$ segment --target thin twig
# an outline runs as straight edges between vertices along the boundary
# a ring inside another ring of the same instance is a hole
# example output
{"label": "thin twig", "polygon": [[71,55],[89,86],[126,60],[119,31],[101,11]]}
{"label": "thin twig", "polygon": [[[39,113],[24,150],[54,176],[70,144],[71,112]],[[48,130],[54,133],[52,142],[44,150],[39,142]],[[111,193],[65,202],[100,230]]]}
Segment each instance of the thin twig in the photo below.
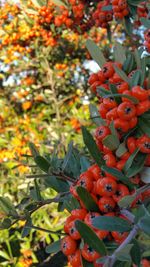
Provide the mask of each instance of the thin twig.
{"label": "thin twig", "polygon": [[37,226],[31,225],[33,226],[25,226],[25,228],[33,229],[42,231],[52,234],[56,234],[61,236],[62,235],[67,235],[64,233],[59,232],[61,231],[54,231],[43,228]]}

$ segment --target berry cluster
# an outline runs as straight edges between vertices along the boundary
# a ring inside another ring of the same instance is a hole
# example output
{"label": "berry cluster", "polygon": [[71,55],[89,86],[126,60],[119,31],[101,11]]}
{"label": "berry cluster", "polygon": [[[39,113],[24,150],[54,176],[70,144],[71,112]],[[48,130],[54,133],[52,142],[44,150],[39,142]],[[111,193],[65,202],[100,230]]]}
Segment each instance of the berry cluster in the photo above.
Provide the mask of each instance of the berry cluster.
{"label": "berry cluster", "polygon": [[137,14],[139,18],[145,17],[146,18],[148,14],[148,10],[146,1],[142,2],[140,4],[137,8]]}
{"label": "berry cluster", "polygon": [[113,17],[113,13],[112,10],[103,10],[104,7],[110,5],[110,0],[105,0],[99,3],[98,4],[96,9],[92,15],[94,22],[95,20],[95,25],[98,27],[107,28],[108,26],[108,22],[112,21]]}
{"label": "berry cluster", "polygon": [[[119,63],[107,62],[99,72],[91,75],[89,79],[89,83],[91,86],[92,91],[96,93],[97,87],[103,88],[108,91],[110,90],[110,84],[116,85],[115,86],[118,94],[124,94],[121,98],[121,103],[118,104],[114,97],[109,97],[99,98],[100,103],[99,106],[99,113],[102,118],[107,120],[108,124],[113,120],[115,128],[121,133],[125,133],[136,126],[138,121],[138,117],[150,109],[150,102],[149,98],[150,90],[148,90],[146,80],[145,81],[145,88],[138,85],[131,88],[128,82],[124,81],[115,71],[114,66],[121,68],[123,66]],[[133,97],[138,101],[136,104],[131,100],[124,96],[129,96]],[[132,71],[128,76],[130,79],[136,71]]]}
{"label": "berry cluster", "polygon": [[128,5],[127,0],[112,0],[113,12],[115,18],[117,19],[121,19],[128,15],[129,13]]}
{"label": "berry cluster", "polygon": [[[62,239],[61,246],[62,252],[68,257],[68,261],[72,267],[82,267],[82,258],[89,262],[93,263],[94,267],[100,267],[104,265],[96,261],[102,256],[86,243],[82,243],[81,233],[77,230],[76,221],[78,220],[82,221],[92,229],[101,240],[115,242],[119,244],[123,242],[129,234],[127,232],[121,233],[117,231],[107,231],[97,229],[93,224],[93,218],[100,216],[117,216],[128,221],[128,218],[122,215],[118,204],[121,199],[126,196],[135,196],[130,206],[131,209],[137,207],[138,203],[149,197],[150,190],[140,194],[135,197],[136,189],[146,184],[142,181],[141,176],[138,172],[130,176],[129,181],[130,185],[108,170],[112,169],[121,174],[126,175],[126,162],[131,159],[134,154],[138,153],[146,158],[143,166],[150,166],[150,137],[143,133],[134,134],[133,128],[138,127],[138,121],[144,113],[150,110],[150,102],[149,97],[150,91],[148,88],[147,80],[143,81],[144,86],[137,85],[132,86],[130,81],[137,70],[134,70],[126,75],[127,82],[123,80],[123,76],[118,74],[118,69],[123,71],[123,67],[121,63],[115,62],[106,62],[98,73],[90,75],[89,82],[93,92],[97,94],[99,102],[99,113],[105,124],[96,128],[94,136],[97,146],[99,149],[106,168],[100,167],[96,164],[92,165],[83,173],[79,177],[76,182],[70,186],[70,192],[74,198],[78,201],[80,208],[72,210],[70,215],[65,222],[64,230],[67,235]],[[84,187],[98,207],[96,212],[87,208],[86,203],[79,193],[78,188]],[[106,142],[111,135],[115,135],[115,139],[124,144],[124,150],[119,155],[117,152],[118,146],[112,148],[109,142]],[[115,86],[115,94],[112,90],[112,85]],[[120,97],[119,101],[115,98],[116,94]],[[129,130],[132,129],[131,134]],[[100,92],[98,91],[99,86]]]}

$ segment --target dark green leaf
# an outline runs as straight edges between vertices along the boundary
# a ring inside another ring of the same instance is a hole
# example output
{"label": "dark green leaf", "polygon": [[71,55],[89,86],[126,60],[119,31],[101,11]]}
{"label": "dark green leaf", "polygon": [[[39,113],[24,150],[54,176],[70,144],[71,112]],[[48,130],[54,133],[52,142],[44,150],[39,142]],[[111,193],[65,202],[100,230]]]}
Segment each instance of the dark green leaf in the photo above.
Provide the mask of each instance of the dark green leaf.
{"label": "dark green leaf", "polygon": [[82,132],[84,143],[85,144],[89,151],[89,152],[98,165],[101,167],[102,164],[104,164],[104,161],[102,155],[99,150],[96,144],[94,139],[93,138],[93,137],[88,130],[84,127],[82,127]]}
{"label": "dark green leaf", "polygon": [[93,219],[93,226],[98,229],[103,230],[114,231],[123,232],[127,232],[131,230],[132,229],[131,226],[128,221],[118,217],[111,217],[111,220],[109,216],[100,216]]}
{"label": "dark green leaf", "polygon": [[119,96],[115,97],[115,96],[118,92],[117,87],[116,89],[116,85],[112,84],[109,85],[110,89],[110,90],[112,94],[112,95],[114,98],[117,104],[119,104],[123,101],[121,101],[121,97],[117,97]]}
{"label": "dark green leaf", "polygon": [[147,120],[143,118],[139,117],[139,121],[138,125],[144,134],[148,135],[149,138],[150,136],[150,121]]}
{"label": "dark green leaf", "polygon": [[91,165],[90,162],[87,157],[83,156],[81,156],[80,159],[80,172],[82,173],[86,171],[90,166]]}
{"label": "dark green leaf", "polygon": [[127,0],[128,4],[137,6],[142,2],[144,1],[142,0],[128,0],[128,2]]}
{"label": "dark green leaf", "polygon": [[2,210],[6,215],[10,215],[15,217],[18,216],[17,212],[14,205],[8,197],[0,197],[0,210]]}
{"label": "dark green leaf", "polygon": [[141,84],[142,80],[142,71],[140,70],[136,70],[133,75],[131,79],[130,78],[131,83],[130,81],[132,87],[137,85],[141,85],[142,83]]}
{"label": "dark green leaf", "polygon": [[83,222],[79,220],[78,219],[75,223],[76,227],[79,232],[81,236],[87,244],[101,255],[106,255],[107,252],[104,244],[102,240],[99,239],[94,231],[87,225]]}
{"label": "dark green leaf", "polygon": [[90,117],[97,126],[104,125],[105,125],[105,121],[100,117],[100,113],[99,113],[97,108],[94,104],[90,104],[89,107],[90,113]]}
{"label": "dark green leaf", "polygon": [[58,179],[54,176],[49,176],[44,179],[41,179],[41,183],[42,181],[47,188],[49,187],[54,189],[55,191],[60,192],[67,192],[69,190],[69,186],[68,182],[60,180],[61,179]]}
{"label": "dark green leaf", "polygon": [[39,168],[43,171],[47,173],[48,173],[50,166],[50,162],[45,158],[41,156],[36,156],[34,159]]}
{"label": "dark green leaf", "polygon": [[93,263],[91,262],[86,261],[83,257],[82,260],[82,267],[94,267]]}
{"label": "dark green leaf", "polygon": [[95,201],[87,190],[83,187],[77,187],[77,190],[76,190],[80,198],[86,207],[87,210],[92,211],[99,211],[99,207],[97,205]]}
{"label": "dark green leaf", "polygon": [[54,242],[47,246],[45,250],[47,254],[48,253],[56,253],[61,250],[60,246],[61,244],[61,240],[58,240]]}
{"label": "dark green leaf", "polygon": [[102,68],[103,66],[106,62],[106,60],[103,55],[100,49],[92,40],[88,39],[86,42],[86,46],[93,59],[93,61],[94,59],[96,63]]}
{"label": "dark green leaf", "polygon": [[22,231],[21,236],[23,238],[29,235],[30,232],[32,228],[32,223],[31,218],[28,218],[28,219],[25,224]]}
{"label": "dark green leaf", "polygon": [[132,36],[133,28],[131,21],[129,17],[125,17],[124,20],[124,25],[126,32],[129,36]]}
{"label": "dark green leaf", "polygon": [[135,149],[135,150],[128,159],[125,164],[124,168],[123,169],[125,173],[126,173],[131,166],[136,156],[139,151],[139,148]]}
{"label": "dark green leaf", "polygon": [[103,140],[103,144],[111,150],[113,151],[117,149],[118,148],[120,143],[118,139],[115,135],[110,135],[106,136]]}
{"label": "dark green leaf", "polygon": [[114,49],[114,57],[116,62],[119,62],[123,64],[124,63],[126,59],[126,55],[124,47],[119,43],[116,43]]}
{"label": "dark green leaf", "polygon": [[143,169],[146,158],[146,154],[138,153],[133,162],[131,166],[128,170],[126,174],[127,177],[131,177],[136,175],[137,173],[141,172],[142,168]]}
{"label": "dark green leaf", "polygon": [[139,51],[136,49],[134,51],[134,56],[136,63],[137,69],[141,69],[141,59]]}
{"label": "dark green leaf", "polygon": [[64,171],[68,163],[68,161],[69,161],[71,156],[73,152],[73,142],[71,141],[68,146],[68,150],[66,155],[65,156],[64,160],[63,161],[62,168],[61,166],[62,171]]}
{"label": "dark green leaf", "polygon": [[116,151],[116,156],[119,157],[119,158],[127,152],[127,149],[124,142],[122,143],[121,143]]}
{"label": "dark green leaf", "polygon": [[36,200],[38,201],[41,201],[42,199],[40,190],[37,180],[35,178],[34,182],[35,186]]}
{"label": "dark green leaf", "polygon": [[131,256],[133,263],[137,265],[137,267],[138,267],[142,266],[140,265],[141,259],[141,252],[139,244],[137,240],[135,239],[134,238],[132,242],[133,246],[131,249]]}
{"label": "dark green leaf", "polygon": [[125,184],[131,189],[135,188],[134,187],[133,185],[129,180],[122,172],[117,170],[118,169],[108,167],[106,166],[101,166],[101,168],[104,172],[108,172],[109,173],[115,177],[120,181]]}
{"label": "dark green leaf", "polygon": [[[99,96],[101,96],[101,97],[105,97],[105,96],[110,95],[110,91],[109,90],[107,90],[105,88],[99,86],[97,87],[97,90],[96,90]],[[112,98],[112,95],[111,95]],[[109,97],[110,97],[110,96]]]}
{"label": "dark green leaf", "polygon": [[66,199],[64,202],[64,205],[66,209],[70,212],[75,209],[79,209],[80,207],[80,205],[77,199],[72,196],[70,199]]}
{"label": "dark green leaf", "polygon": [[123,65],[123,69],[125,73],[129,74],[134,68],[135,62],[133,54],[131,53],[132,52],[128,53],[126,60]]}
{"label": "dark green leaf", "polygon": [[150,235],[150,215],[146,214],[143,218],[141,218],[140,222],[138,224],[141,230],[144,230],[142,231],[148,235]]}
{"label": "dark green leaf", "polygon": [[2,220],[1,218],[0,226],[0,230],[3,229],[8,229],[11,225],[11,220],[9,218],[5,218]]}

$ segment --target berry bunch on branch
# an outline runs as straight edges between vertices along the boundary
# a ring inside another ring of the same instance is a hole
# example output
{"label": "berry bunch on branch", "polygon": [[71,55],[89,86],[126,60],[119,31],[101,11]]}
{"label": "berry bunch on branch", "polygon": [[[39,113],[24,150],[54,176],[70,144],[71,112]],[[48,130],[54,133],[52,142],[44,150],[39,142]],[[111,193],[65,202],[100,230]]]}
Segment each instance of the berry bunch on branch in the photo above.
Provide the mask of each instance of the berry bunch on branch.
{"label": "berry bunch on branch", "polygon": [[[116,44],[112,61],[107,61],[100,50],[93,41],[88,40],[86,45],[94,60],[98,63],[100,70],[89,77],[89,83],[92,91],[97,97],[97,106],[90,104],[90,117],[97,126],[93,135],[84,127],[82,127],[83,140],[86,147],[85,155],[70,143],[64,158],[60,158],[57,148],[52,155],[46,154],[42,157],[36,147],[31,142],[30,147],[34,161],[39,169],[31,175],[27,175],[27,179],[34,179],[34,183],[30,190],[30,194],[15,207],[8,198],[0,197],[0,204],[3,214],[3,220],[1,224],[1,229],[9,228],[19,220],[25,221],[22,233],[23,237],[27,236],[31,229],[46,231],[51,234],[55,232],[35,226],[32,222],[32,214],[40,208],[53,202],[58,204],[58,211],[67,210],[70,214],[64,223],[64,227],[57,233],[61,238],[45,248],[47,253],[57,253],[60,249],[67,258],[69,266],[80,267],[119,266],[123,266],[127,263],[131,266],[140,266],[143,256],[143,252],[139,237],[141,233],[150,235],[150,215],[149,211],[150,199],[150,180],[149,176],[150,170],[150,106],[149,93],[150,87],[149,62],[148,57],[144,57],[141,50],[129,51],[123,48],[120,43]],[[45,199],[42,194],[42,190],[48,187],[52,188],[58,193],[55,198]]]}

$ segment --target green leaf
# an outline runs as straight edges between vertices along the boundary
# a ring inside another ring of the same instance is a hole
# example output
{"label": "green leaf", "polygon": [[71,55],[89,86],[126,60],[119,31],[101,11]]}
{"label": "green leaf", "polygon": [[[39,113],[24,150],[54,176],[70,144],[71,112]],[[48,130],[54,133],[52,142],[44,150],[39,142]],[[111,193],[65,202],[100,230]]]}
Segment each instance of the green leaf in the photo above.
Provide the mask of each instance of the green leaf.
{"label": "green leaf", "polygon": [[48,173],[50,166],[50,162],[45,158],[39,155],[40,156],[37,156],[34,158],[35,162],[41,170],[47,173]]}
{"label": "green leaf", "polygon": [[125,73],[129,74],[134,68],[135,62],[133,54],[131,52],[127,54],[127,57],[123,65],[123,69]]}
{"label": "green leaf", "polygon": [[96,144],[94,139],[93,138],[93,137],[87,129],[83,126],[82,127],[82,132],[84,143],[88,149],[89,151],[89,152],[93,158],[99,166],[100,168],[103,163],[104,165],[104,161],[102,155],[99,150]]}
{"label": "green leaf", "polygon": [[126,174],[127,177],[131,177],[136,175],[137,173],[141,172],[142,168],[143,169],[146,158],[146,154],[138,153],[133,162],[131,166],[128,170]]}
{"label": "green leaf", "polygon": [[34,182],[35,186],[36,200],[38,201],[42,201],[42,199],[40,189],[37,181],[35,178]]}
{"label": "green leaf", "polygon": [[139,148],[136,148],[135,150],[128,159],[125,164],[125,165],[123,169],[124,172],[126,173],[131,166],[136,156],[139,151]]}
{"label": "green leaf", "polygon": [[118,217],[113,216],[110,220],[110,217],[108,216],[100,216],[93,219],[93,226],[98,229],[103,230],[111,231],[124,232],[128,232],[132,229],[131,226],[128,221]]}
{"label": "green leaf", "polygon": [[116,252],[115,253],[116,258],[121,261],[131,261],[131,259],[130,252],[133,246],[133,244],[127,244],[125,247],[120,250]]}
{"label": "green leaf", "polygon": [[128,177],[127,177],[120,171],[114,168],[111,168],[103,165],[102,167],[101,165],[101,169],[105,172],[108,172],[109,173],[115,177],[124,184],[125,184],[131,189],[135,188],[134,187],[134,185],[129,181]]}
{"label": "green leaf", "polygon": [[6,215],[10,215],[15,217],[18,216],[17,212],[14,205],[10,200],[8,197],[0,197],[0,208]]}
{"label": "green leaf", "polygon": [[6,229],[10,228],[11,224],[11,220],[8,218],[4,218],[0,223],[0,229]]}
{"label": "green leaf", "polygon": [[105,125],[105,121],[100,117],[100,113],[99,113],[97,108],[96,105],[92,104],[90,104],[89,107],[90,113],[90,117],[97,126]]}
{"label": "green leaf", "polygon": [[142,2],[144,1],[142,0],[128,0],[128,2],[127,0],[128,4],[135,6],[137,6]]}
{"label": "green leaf", "polygon": [[150,215],[146,214],[143,218],[142,217],[138,224],[141,230],[144,230],[142,231],[148,235],[150,235]]}
{"label": "green leaf", "polygon": [[80,205],[77,199],[72,196],[70,199],[66,199],[64,202],[64,205],[66,209],[70,212],[75,209],[79,209],[80,207]]}
{"label": "green leaf", "polygon": [[21,236],[23,238],[29,235],[32,228],[32,221],[30,217],[29,217],[26,222],[24,226],[22,231]]}
{"label": "green leaf", "polygon": [[95,201],[90,194],[85,188],[80,186],[79,188],[78,186],[76,190],[80,198],[84,204],[87,210],[92,211],[99,211],[99,208]]}
{"label": "green leaf", "polygon": [[115,44],[114,51],[114,57],[116,62],[119,62],[123,64],[124,63],[126,59],[126,55],[124,47],[118,42]]}
{"label": "green leaf", "polygon": [[33,156],[34,157],[39,156],[39,154],[38,150],[34,144],[30,142],[29,145],[29,147]]}
{"label": "green leaf", "polygon": [[136,48],[134,51],[134,56],[136,63],[137,69],[141,69],[141,58],[138,50]]}
{"label": "green leaf", "polygon": [[97,90],[98,95],[102,97],[108,96],[109,94],[109,98],[111,96],[112,98],[112,95],[110,95],[110,91],[105,89],[104,87],[98,86],[96,92]]}
{"label": "green leaf", "polygon": [[43,182],[47,189],[49,187],[54,189],[57,192],[67,192],[69,189],[69,185],[67,181],[64,181],[59,179],[54,176],[51,176],[51,175],[43,179],[41,179],[41,182]]}
{"label": "green leaf", "polygon": [[122,102],[121,97],[117,97],[119,96],[115,97],[115,96],[118,92],[117,87],[116,89],[116,85],[112,84],[109,84],[110,92],[111,90],[112,95],[117,103],[118,104],[120,104]]}
{"label": "green leaf", "polygon": [[146,120],[143,118],[139,117],[139,120],[138,125],[144,134],[148,135],[149,138],[150,136],[150,121]]}
{"label": "green leaf", "polygon": [[90,166],[91,164],[88,158],[84,156],[81,156],[80,159],[80,173],[82,173],[86,171]]}
{"label": "green leaf", "polygon": [[61,168],[63,172],[67,166],[68,162],[69,161],[71,156],[73,152],[73,142],[71,141],[68,146],[68,150],[66,155],[65,156],[64,160],[63,161],[62,167]]}
{"label": "green leaf", "polygon": [[117,149],[118,148],[120,143],[118,139],[115,135],[109,135],[104,138],[102,143],[111,150],[113,151]]}
{"label": "green leaf", "polygon": [[136,195],[128,195],[124,197],[119,201],[119,203],[118,204],[120,208],[126,208],[130,206],[136,197],[134,196]]}
{"label": "green leaf", "polygon": [[61,249],[60,244],[61,246],[61,240],[58,240],[54,242],[47,246],[45,250],[47,254],[48,253],[56,253],[60,251]]}
{"label": "green leaf", "polygon": [[131,257],[134,264],[138,267],[142,266],[140,265],[141,259],[141,251],[138,241],[135,239],[134,238],[132,242],[133,246],[131,249],[130,254],[131,252]]}
{"label": "green leaf", "polygon": [[127,152],[127,149],[124,142],[122,143],[121,143],[116,151],[116,156],[119,157],[119,158]]}
{"label": "green leaf", "polygon": [[130,100],[135,104],[138,104],[139,102],[140,101],[136,98],[132,96],[125,94],[112,94],[114,95],[110,94],[108,94],[104,97],[107,98],[112,97],[112,96],[116,98],[118,98],[122,97],[126,98]]}
{"label": "green leaf", "polygon": [[133,30],[133,26],[129,17],[124,17],[124,25],[126,32],[129,36],[132,36]]}
{"label": "green leaf", "polygon": [[78,219],[75,223],[75,225],[81,236],[88,245],[103,256],[104,255],[106,255],[107,251],[106,252],[106,248],[102,240],[99,239],[94,231],[87,225],[83,222],[79,220]]}
{"label": "green leaf", "polygon": [[101,69],[106,62],[106,60],[103,55],[103,54],[99,48],[92,40],[88,39],[86,42],[86,46],[93,59],[100,67]]}
{"label": "green leaf", "polygon": [[137,85],[141,85],[142,79],[142,71],[140,70],[136,70],[133,75],[131,79],[130,78],[130,83],[132,87]]}
{"label": "green leaf", "polygon": [[140,20],[143,25],[147,28],[149,29],[150,27],[150,20],[147,18],[142,17]]}
{"label": "green leaf", "polygon": [[119,68],[114,64],[114,68],[116,72],[125,82],[129,83],[129,79],[125,72]]}
{"label": "green leaf", "polygon": [[140,174],[140,180],[146,184],[149,184],[150,182],[150,167],[144,167],[141,173]]}

